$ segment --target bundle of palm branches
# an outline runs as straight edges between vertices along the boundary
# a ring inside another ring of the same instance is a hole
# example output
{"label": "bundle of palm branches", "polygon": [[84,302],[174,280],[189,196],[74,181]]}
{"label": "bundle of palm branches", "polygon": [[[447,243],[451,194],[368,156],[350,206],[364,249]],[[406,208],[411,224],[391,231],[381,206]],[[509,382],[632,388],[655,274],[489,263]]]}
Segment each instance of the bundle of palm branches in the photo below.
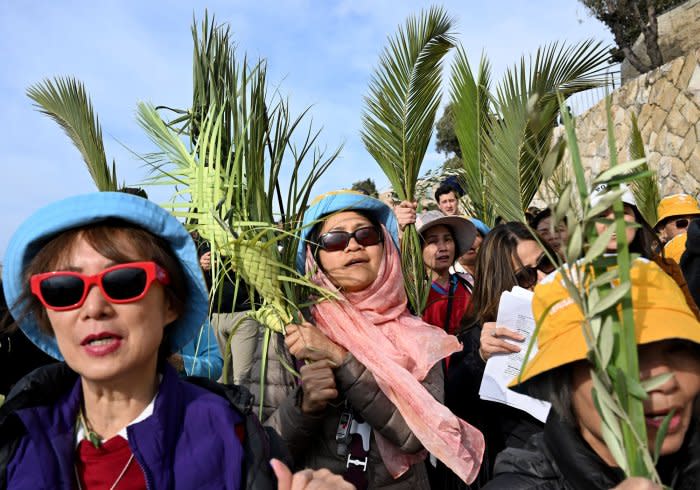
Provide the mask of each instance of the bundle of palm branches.
{"label": "bundle of palm branches", "polygon": [[551,152],[553,130],[560,112],[557,93],[566,98],[578,92],[606,84],[603,72],[607,65],[608,51],[604,45],[590,41],[572,45],[554,43],[538,49],[534,57],[527,61],[523,56],[518,64],[508,70],[494,91],[491,86],[491,66],[487,57],[482,55],[476,74],[472,71],[465,50],[459,47],[452,69],[451,96],[455,117],[455,131],[462,153],[463,172],[461,178],[469,196],[471,214],[492,226],[497,215],[509,220],[525,220],[524,213],[542,182],[542,164],[548,157],[555,169],[563,158],[563,146],[559,145],[556,152]]}
{"label": "bundle of palm branches", "polygon": [[[263,357],[259,403],[262,410],[267,353],[272,332],[282,332],[285,325],[300,317],[299,310],[307,304],[311,296],[327,298],[329,294],[295,271],[295,260],[302,218],[315,184],[336,158],[340,148],[327,155],[315,147],[319,134],[309,126],[305,133],[297,135],[307,111],[296,117],[291,116],[288,102],[277,94],[268,96],[266,63],[262,60],[252,64],[244,57],[242,63],[236,59],[228,26],[217,24],[205,16],[200,33],[195,23],[192,30],[194,42],[193,97],[191,108],[183,110],[139,104],[138,121],[160,151],[144,156],[154,172],[148,183],[158,185],[175,185],[174,197],[166,206],[211,245],[213,292],[227,277],[235,276],[236,298],[241,280],[249,287],[251,308],[248,315],[267,327],[263,341]],[[218,310],[221,298],[213,293],[210,298],[212,310]],[[165,109],[176,115],[167,123],[160,114]],[[231,350],[224,353],[226,371]]]}
{"label": "bundle of palm branches", "polygon": [[[394,38],[390,39],[371,81],[369,93],[365,100],[362,135],[365,146],[387,177],[400,200],[414,201],[416,196],[416,184],[431,135],[440,99],[442,61],[445,55],[454,44],[451,19],[443,9],[434,7],[418,16],[410,17]],[[405,285],[410,304],[415,313],[421,313],[427,300],[428,288],[422,257],[420,241],[414,226],[410,225],[405,229],[401,245]]]}

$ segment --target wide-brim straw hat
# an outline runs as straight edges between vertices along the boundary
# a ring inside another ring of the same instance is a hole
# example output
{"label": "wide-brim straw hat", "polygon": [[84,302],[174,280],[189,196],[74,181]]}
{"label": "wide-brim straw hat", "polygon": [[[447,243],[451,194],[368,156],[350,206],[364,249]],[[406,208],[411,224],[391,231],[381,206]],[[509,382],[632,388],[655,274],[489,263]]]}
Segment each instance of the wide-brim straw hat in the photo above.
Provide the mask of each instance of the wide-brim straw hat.
{"label": "wide-brim straw hat", "polygon": [[[547,308],[554,305],[542,323],[537,338],[538,351],[522,370],[520,377],[511,382],[511,387],[525,392],[524,385],[546,372],[568,364],[586,359],[587,348],[582,329],[583,313],[570,297],[559,272],[554,272],[535,288],[532,308],[535,320],[540,319]],[[674,280],[654,263],[644,259],[636,259],[630,272],[633,312],[637,345],[641,345],[669,339],[681,339],[700,344],[700,323],[690,309],[682,292]]]}
{"label": "wide-brim straw hat", "polygon": [[387,204],[375,198],[353,191],[342,190],[325,193],[315,198],[304,214],[299,244],[297,249],[296,266],[298,271],[304,275],[305,271],[307,238],[316,224],[320,223],[324,218],[331,214],[347,211],[363,211],[368,213],[388,230],[395,245],[399,249],[398,228],[397,221],[393,211]]}
{"label": "wide-brim straw hat", "polygon": [[37,321],[32,315],[22,317],[23,305],[17,302],[26,286],[27,280],[24,276],[25,269],[31,260],[46,243],[59,234],[68,230],[98,223],[106,220],[117,219],[133,224],[164,240],[181,266],[185,277],[187,293],[184,311],[167,329],[166,341],[171,352],[177,352],[193,339],[208,316],[208,294],[194,242],[181,222],[160,206],[144,198],[120,192],[97,192],[64,199],[40,209],[21,224],[12,237],[6,251],[2,276],[5,298],[13,316],[19,319],[19,325],[28,338],[46,353],[59,360],[63,359],[54,336],[48,334],[41,330]]}
{"label": "wide-brim straw hat", "polygon": [[439,225],[445,226],[451,229],[456,241],[456,254],[455,259],[467,252],[472,246],[477,234],[476,226],[469,220],[460,216],[446,216],[441,211],[431,210],[419,214],[416,219],[416,229],[420,235],[424,235],[429,229]]}
{"label": "wide-brim straw hat", "polygon": [[687,194],[680,193],[668,196],[661,200],[657,208],[657,223],[653,226],[657,227],[666,219],[676,216],[687,216],[700,215],[700,206],[695,198]]}

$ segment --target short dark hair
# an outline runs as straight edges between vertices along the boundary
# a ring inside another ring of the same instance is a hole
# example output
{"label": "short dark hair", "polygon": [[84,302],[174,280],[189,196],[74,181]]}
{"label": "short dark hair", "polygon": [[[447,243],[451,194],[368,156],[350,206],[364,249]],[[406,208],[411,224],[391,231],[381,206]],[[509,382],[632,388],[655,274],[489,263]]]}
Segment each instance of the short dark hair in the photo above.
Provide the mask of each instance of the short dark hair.
{"label": "short dark hair", "polygon": [[576,417],[573,409],[572,396],[573,373],[577,364],[584,363],[587,361],[579,361],[577,362],[564,365],[545,372],[525,382],[523,386],[528,395],[538,399],[547,401],[552,404],[552,409],[557,413],[562,420],[572,425],[576,426]]}
{"label": "short dark hair", "polygon": [[551,208],[545,208],[536,214],[532,219],[530,223],[531,227],[536,230],[540,222],[547,218],[552,217],[552,212]]}
{"label": "short dark hair", "polygon": [[459,192],[452,184],[444,183],[439,186],[435,192],[435,200],[438,204],[440,201],[440,197],[449,193],[452,191],[457,199],[459,196]]}

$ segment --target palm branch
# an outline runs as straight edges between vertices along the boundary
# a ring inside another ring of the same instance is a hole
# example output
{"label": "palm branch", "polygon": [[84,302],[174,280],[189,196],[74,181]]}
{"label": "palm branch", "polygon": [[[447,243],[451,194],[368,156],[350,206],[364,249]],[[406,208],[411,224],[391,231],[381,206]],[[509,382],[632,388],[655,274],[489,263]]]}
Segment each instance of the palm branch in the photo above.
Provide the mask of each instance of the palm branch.
{"label": "palm branch", "polygon": [[[362,135],[364,145],[386,175],[399,199],[413,201],[421,165],[429,143],[440,99],[441,73],[443,57],[453,45],[454,41],[451,31],[452,21],[442,8],[434,7],[416,17],[410,17],[385,49],[370,82],[369,94],[365,99]],[[414,227],[410,226],[405,230],[401,246],[406,289],[413,310],[417,313],[421,312],[427,298],[427,285],[425,280],[417,279],[425,276],[419,239]]]}
{"label": "palm branch", "polygon": [[[602,73],[605,68],[608,56],[606,47],[590,40],[574,45],[554,43],[541,48],[528,61],[523,56],[519,63],[507,71],[493,96],[494,119],[489,128],[488,144],[483,146],[488,170],[483,179],[486,194],[491,198],[496,212],[507,220],[524,220],[524,212],[542,183],[542,163],[550,152],[552,133],[559,111],[556,93],[561,93],[564,98],[586,89],[603,85],[606,81]],[[519,192],[512,192],[514,183]]]}
{"label": "palm branch", "polygon": [[[654,226],[658,220],[657,210],[660,199],[657,174],[649,168],[647,161],[639,169],[651,173],[648,176],[637,179],[630,183],[630,188],[633,194],[639,210],[646,222]],[[646,159],[646,155],[641,133],[639,129],[636,115],[632,113],[632,123],[631,136],[629,146],[629,154],[630,160]]]}
{"label": "palm branch", "polygon": [[91,176],[99,191],[117,191],[116,169],[114,160],[110,171],[105,152],[101,128],[98,117],[93,110],[92,104],[83,84],[74,78],[67,78],[57,77],[53,80],[45,80],[28,88],[27,94],[35,103],[41,112],[47,115],[60,125],[81,154]]}
{"label": "palm branch", "polygon": [[490,89],[491,65],[487,58],[482,55],[476,79],[470,67],[465,51],[460,46],[452,66],[451,99],[454,105],[455,119],[454,128],[462,154],[463,171],[461,178],[468,195],[472,214],[492,227],[495,217],[490,197],[486,193],[484,178],[486,173],[487,153],[486,148],[489,143],[492,123],[492,114]]}

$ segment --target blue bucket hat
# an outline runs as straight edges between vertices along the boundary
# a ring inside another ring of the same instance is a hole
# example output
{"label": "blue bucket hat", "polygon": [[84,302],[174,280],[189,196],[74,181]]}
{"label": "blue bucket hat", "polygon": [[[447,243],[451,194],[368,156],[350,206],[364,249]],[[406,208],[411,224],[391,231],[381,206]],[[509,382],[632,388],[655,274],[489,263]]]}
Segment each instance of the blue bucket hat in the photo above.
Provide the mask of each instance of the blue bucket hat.
{"label": "blue bucket hat", "polygon": [[307,239],[315,224],[321,221],[326,216],[333,213],[344,211],[365,211],[372,215],[379,223],[384,225],[391,236],[398,250],[399,247],[398,232],[398,225],[392,209],[385,203],[375,198],[353,191],[334,191],[322,195],[316,198],[304,214],[301,236],[297,251],[296,265],[299,272],[305,274],[306,251]]}
{"label": "blue bucket hat", "polygon": [[[116,218],[133,224],[166,241],[182,267],[186,282],[187,300],[184,311],[168,328],[167,342],[172,352],[176,352],[186,345],[198,332],[208,315],[208,294],[194,243],[182,223],[160,206],[143,198],[120,192],[99,192],[67,198],[42,208],[27,219],[12,236],[5,255],[2,277],[5,297],[11,312],[18,319],[24,305],[17,303],[26,285],[24,270],[31,260],[45,244],[58,234],[68,230]],[[28,338],[46,353],[59,360],[63,359],[54,337],[43,332],[32,314],[21,319],[19,325]]]}
{"label": "blue bucket hat", "polygon": [[486,235],[491,231],[491,228],[482,221],[476,218],[470,217],[468,217],[469,221],[470,221],[474,224],[476,228],[481,234],[485,236]]}

